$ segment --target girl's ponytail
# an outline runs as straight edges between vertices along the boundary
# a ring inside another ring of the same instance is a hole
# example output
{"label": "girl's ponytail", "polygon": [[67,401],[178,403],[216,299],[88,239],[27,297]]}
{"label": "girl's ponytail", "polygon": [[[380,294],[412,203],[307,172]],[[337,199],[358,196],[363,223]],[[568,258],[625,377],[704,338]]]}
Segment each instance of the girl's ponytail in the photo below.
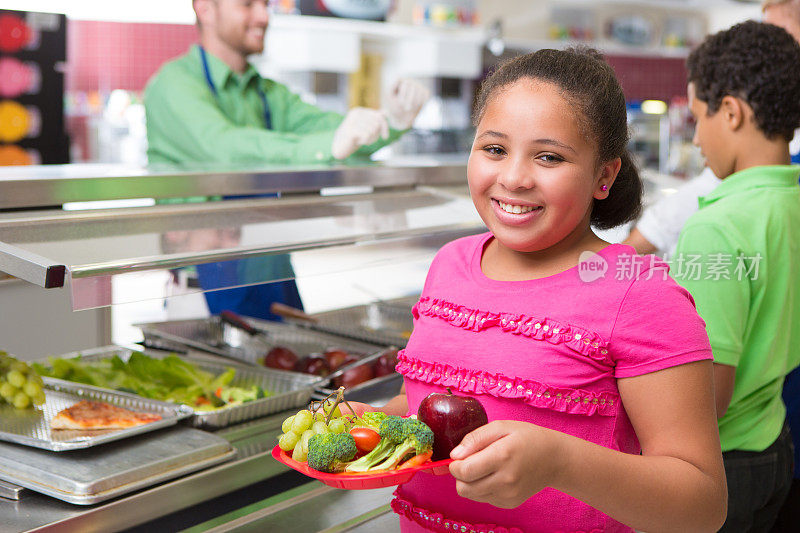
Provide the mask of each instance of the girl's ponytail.
{"label": "girl's ponytail", "polygon": [[621,167],[606,199],[594,199],[591,217],[591,224],[598,229],[609,229],[636,219],[640,216],[642,208],[641,201],[643,190],[642,182],[637,168],[632,158],[630,151],[626,148],[621,155]]}

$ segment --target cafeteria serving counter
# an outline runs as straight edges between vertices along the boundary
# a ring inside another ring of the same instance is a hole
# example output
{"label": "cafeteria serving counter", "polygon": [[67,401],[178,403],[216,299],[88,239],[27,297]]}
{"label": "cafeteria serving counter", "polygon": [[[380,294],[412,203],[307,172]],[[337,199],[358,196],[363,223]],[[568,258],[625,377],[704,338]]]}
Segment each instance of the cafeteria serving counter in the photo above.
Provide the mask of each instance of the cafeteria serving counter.
{"label": "cafeteria serving counter", "polygon": [[[15,278],[0,283],[0,346],[26,359],[109,343],[110,311],[120,304],[169,298],[167,290],[160,286],[126,295],[115,289],[118,281],[148,281],[181,268],[208,262],[243,260],[290,253],[308,279],[323,280],[332,272],[360,272],[364,267],[397,268],[429,261],[441,245],[458,237],[485,230],[465,192],[465,158],[415,158],[408,160],[350,166],[291,168],[262,167],[132,168],[103,165],[80,165],[0,169],[0,271]],[[189,528],[224,530],[229,528],[302,531],[351,529],[386,518],[390,491],[345,491],[330,489],[283,466],[270,456],[282,423],[295,409],[217,430],[237,451],[236,457],[224,463],[91,506],[80,507],[25,489],[17,494],[13,487],[0,487],[0,531],[171,531]],[[400,376],[347,398],[381,404],[399,391]],[[197,203],[170,203],[169,198],[213,197],[241,195],[228,200]],[[36,304],[32,293],[56,295],[60,305]],[[90,317],[83,331],[72,325],[62,328],[66,317]],[[132,200],[126,207],[93,204],[67,205],[76,202]],[[358,292],[329,281],[326,291]],[[275,281],[267,275],[262,279],[246,279],[247,284]],[[62,340],[56,349],[45,342],[51,337]],[[336,248],[336,259],[321,255]],[[232,279],[227,286],[239,286],[244,280]]]}

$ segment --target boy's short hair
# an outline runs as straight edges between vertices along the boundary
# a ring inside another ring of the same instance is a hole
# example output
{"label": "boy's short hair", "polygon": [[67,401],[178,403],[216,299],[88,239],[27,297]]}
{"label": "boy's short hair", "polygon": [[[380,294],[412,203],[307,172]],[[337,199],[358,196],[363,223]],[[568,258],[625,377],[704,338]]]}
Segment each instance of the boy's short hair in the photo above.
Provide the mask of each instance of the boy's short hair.
{"label": "boy's short hair", "polygon": [[708,105],[708,113],[713,114],[717,112],[724,97],[729,95],[743,99],[752,108],[758,128],[770,139],[778,135],[789,141],[793,138],[794,130],[800,127],[800,76],[797,71],[800,64],[800,46],[785,29],[772,25],[748,20],[708,37],[687,59],[688,81],[694,84],[696,97]]}

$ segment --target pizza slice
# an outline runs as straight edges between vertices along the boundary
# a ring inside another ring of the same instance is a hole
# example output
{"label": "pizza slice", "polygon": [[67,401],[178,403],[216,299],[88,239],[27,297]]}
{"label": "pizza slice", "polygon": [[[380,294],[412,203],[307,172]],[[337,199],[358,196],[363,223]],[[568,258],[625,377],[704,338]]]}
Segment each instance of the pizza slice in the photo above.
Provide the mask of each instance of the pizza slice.
{"label": "pizza slice", "polygon": [[136,412],[103,402],[96,402],[83,400],[59,412],[51,421],[51,429],[82,430],[123,429],[137,426],[160,420],[161,416],[156,414]]}

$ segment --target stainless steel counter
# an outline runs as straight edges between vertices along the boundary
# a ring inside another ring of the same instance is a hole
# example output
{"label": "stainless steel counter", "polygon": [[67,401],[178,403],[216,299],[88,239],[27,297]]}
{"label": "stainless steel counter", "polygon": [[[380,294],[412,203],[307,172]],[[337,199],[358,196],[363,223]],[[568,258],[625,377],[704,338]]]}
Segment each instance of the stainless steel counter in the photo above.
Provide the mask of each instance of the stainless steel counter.
{"label": "stainless steel counter", "polygon": [[25,489],[19,501],[0,499],[0,532],[38,531],[61,531],[102,532],[117,531],[137,525],[211,499],[287,471],[286,467],[276,462],[269,453],[279,434],[281,421],[293,413],[282,413],[277,415],[217,432],[232,443],[239,455],[236,459],[218,466],[105,503],[84,509]]}
{"label": "stainless steel counter", "polygon": [[182,198],[195,196],[269,194],[290,191],[294,193],[318,191],[330,187],[392,187],[465,182],[466,154],[430,156],[418,156],[393,159],[389,161],[342,165],[279,166],[220,164],[207,163],[181,166],[155,165],[147,167],[113,164],[79,164],[0,168],[0,210],[59,206],[65,203],[144,198]]}
{"label": "stainless steel counter", "polygon": [[192,532],[220,533],[229,531],[246,532],[278,531],[283,532],[376,532],[390,533],[399,531],[399,521],[388,505],[395,487],[370,490],[350,491],[332,488],[317,481],[295,488],[280,497],[271,498],[250,506],[245,512],[234,512],[191,528]]}

